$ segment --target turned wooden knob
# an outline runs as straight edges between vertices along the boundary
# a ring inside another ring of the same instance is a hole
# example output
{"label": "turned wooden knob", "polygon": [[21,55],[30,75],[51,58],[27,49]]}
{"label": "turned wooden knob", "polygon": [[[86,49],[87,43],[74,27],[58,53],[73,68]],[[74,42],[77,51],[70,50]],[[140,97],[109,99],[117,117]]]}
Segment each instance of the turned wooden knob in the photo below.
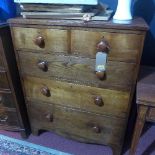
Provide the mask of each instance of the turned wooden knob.
{"label": "turned wooden knob", "polygon": [[48,70],[48,63],[45,61],[41,61],[39,62],[38,63],[38,68],[45,72]]}
{"label": "turned wooden knob", "polygon": [[101,96],[96,96],[94,99],[94,103],[99,106],[103,106],[104,104],[104,103]]}
{"label": "turned wooden knob", "polygon": [[45,46],[45,42],[43,37],[41,36],[39,36],[35,38],[34,43],[41,48],[44,48]]}
{"label": "turned wooden knob", "polygon": [[105,71],[98,71],[97,70],[96,75],[98,78],[98,79],[103,80],[105,76]]}
{"label": "turned wooden knob", "polygon": [[49,97],[51,96],[50,89],[49,91],[48,87],[43,87],[42,89],[41,87],[41,92],[44,96]]}
{"label": "turned wooden knob", "polygon": [[49,122],[52,122],[53,120],[53,115],[49,113],[50,114],[46,114],[45,117]]}
{"label": "turned wooden knob", "polygon": [[103,38],[97,45],[97,50],[100,51],[108,53],[110,49],[110,47],[108,41]]}
{"label": "turned wooden knob", "polygon": [[92,130],[96,133],[101,133],[101,130],[99,126],[96,125],[92,127]]}

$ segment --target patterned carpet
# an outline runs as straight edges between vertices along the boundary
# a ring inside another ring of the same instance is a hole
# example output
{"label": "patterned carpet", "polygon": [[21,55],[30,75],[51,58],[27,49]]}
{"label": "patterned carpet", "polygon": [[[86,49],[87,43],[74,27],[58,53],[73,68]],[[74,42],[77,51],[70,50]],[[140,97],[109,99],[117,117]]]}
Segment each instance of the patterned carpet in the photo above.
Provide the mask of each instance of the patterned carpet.
{"label": "patterned carpet", "polygon": [[38,145],[31,143],[16,139],[8,137],[9,136],[5,136],[0,134],[0,155],[72,155],[67,153],[62,152],[52,149]]}
{"label": "patterned carpet", "polygon": [[[48,148],[61,151],[61,152],[65,152],[69,153],[73,155],[113,155],[112,152],[112,151],[109,147],[100,145],[90,144],[80,143],[76,141],[64,138],[64,137],[57,135],[51,132],[45,132],[40,135],[41,136],[36,136],[30,135],[28,139],[23,140],[18,132],[12,132],[1,130],[0,129],[0,134],[17,139],[27,142],[43,146],[46,148]],[[139,143],[137,148],[136,155],[155,155],[155,124],[150,123],[146,123],[146,125],[141,136]],[[129,155],[129,151],[130,145],[126,145],[126,147],[124,147],[124,153],[121,155]],[[14,154],[10,154],[4,153],[6,154],[0,154],[1,155],[28,155],[26,154],[22,154],[18,153]],[[125,142],[130,142],[130,139],[127,139],[126,137]],[[132,133],[131,131],[128,131],[127,134],[128,135]],[[65,155],[63,154],[57,154],[60,155]],[[32,152],[31,155],[33,155]]]}

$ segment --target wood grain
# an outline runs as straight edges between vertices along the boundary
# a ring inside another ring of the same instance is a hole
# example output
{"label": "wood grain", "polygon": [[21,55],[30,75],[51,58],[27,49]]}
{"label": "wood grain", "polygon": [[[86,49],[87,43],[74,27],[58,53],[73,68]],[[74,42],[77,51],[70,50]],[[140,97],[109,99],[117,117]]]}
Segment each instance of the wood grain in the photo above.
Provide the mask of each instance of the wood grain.
{"label": "wood grain", "polygon": [[[19,57],[19,59],[21,67],[21,73],[29,75],[44,78],[54,79],[58,79],[64,81],[65,81],[82,84],[85,85],[98,87],[105,88],[112,88],[120,90],[121,89],[129,89],[132,84],[134,77],[136,66],[135,64],[131,63],[118,62],[110,61],[107,62],[107,66],[106,75],[105,79],[101,80],[96,76],[95,71],[95,59],[83,58],[72,56],[56,55],[52,55],[48,54],[46,55],[35,53],[29,53],[20,51],[19,53],[18,51]],[[37,65],[39,61],[46,61],[48,64],[48,68],[47,72],[42,71]]]}
{"label": "wood grain", "polygon": [[[108,41],[110,48],[108,59],[116,61],[127,61],[136,62],[137,60],[138,52],[141,46],[142,39],[143,39],[142,35],[132,34],[127,33],[107,32],[102,31],[104,30],[98,31],[90,30],[86,31],[82,30],[72,30],[71,37],[71,51],[75,54],[79,55],[83,55],[89,57],[95,58],[96,56],[97,49],[97,45],[101,40],[104,36],[104,39]],[[136,39],[136,43],[135,41]]]}
{"label": "wood grain", "polygon": [[[48,29],[28,28],[24,28],[14,27],[13,30],[15,42],[15,45],[16,49],[28,49],[32,50],[36,52],[40,52],[38,50],[42,51],[44,53],[60,53],[77,55],[86,57],[95,58],[96,56],[97,49],[97,45],[101,40],[103,36],[107,41],[108,41],[110,46],[109,59],[112,60],[123,61],[132,62],[136,62],[138,57],[138,50],[139,52],[141,46],[141,42],[143,42],[143,35],[135,34],[130,34],[127,32],[123,34],[124,33],[109,32],[105,32],[101,28],[98,32],[93,29],[83,30],[74,30],[52,29]],[[45,48],[41,48],[35,45],[34,42],[35,38],[39,36],[41,36],[44,38],[45,42]],[[123,40],[121,41],[118,40]]]}
{"label": "wood grain", "polygon": [[115,30],[133,30],[136,34],[139,30],[140,31],[145,33],[147,29],[148,31],[148,26],[146,22],[142,18],[138,17],[136,17],[132,20],[130,24],[122,24],[114,23],[113,20],[105,21],[91,21],[87,23],[81,20],[61,20],[61,23],[60,20],[50,20],[44,19],[46,20],[40,19],[24,19],[20,17],[17,18],[9,19],[8,22],[11,26],[17,25],[20,26],[34,25],[38,27],[43,25],[50,26],[58,26],[75,27],[98,28],[112,29]]}
{"label": "wood grain", "polygon": [[146,116],[148,111],[148,107],[146,106],[140,105],[138,108],[138,113],[135,126],[133,137],[131,147],[129,154],[130,155],[135,155],[137,144],[138,146],[138,142],[141,135],[142,130],[144,126],[144,124],[146,120]]}
{"label": "wood grain", "polygon": [[[24,28],[14,27],[13,30],[13,34],[15,38],[14,39],[14,44],[16,49],[31,49],[36,51],[38,50],[45,51],[47,50],[53,52],[63,52],[67,53],[68,49],[69,49],[68,44],[68,37],[67,33],[69,33],[65,30],[55,29],[48,29],[28,28]],[[44,38],[45,46],[44,48],[41,48],[34,43],[34,41],[38,36],[42,36]]]}
{"label": "wood grain", "polygon": [[[125,128],[121,128],[126,124],[126,119],[121,119],[106,117],[99,115],[94,115],[90,113],[86,113],[81,111],[76,111],[75,109],[58,106],[51,104],[45,104],[47,103],[39,104],[41,103],[37,101],[34,103],[28,103],[28,110],[32,129],[43,129],[53,131],[57,133],[65,136],[69,138],[75,139],[84,142],[94,143],[101,144],[105,144],[115,143],[113,144],[121,143],[121,138]],[[53,121],[49,121],[46,117],[47,113],[53,115]],[[98,133],[94,132],[93,127],[97,126],[101,129],[100,133]]]}
{"label": "wood grain", "polygon": [[[118,91],[106,89],[103,89],[91,87],[86,86],[78,85],[71,83],[62,82],[51,80],[43,79],[32,77],[25,77],[27,76],[23,77],[25,89],[26,96],[28,100],[37,99],[41,101],[45,101],[51,103],[59,104],[63,106],[68,106],[76,108],[85,110],[86,111],[91,111],[91,112],[103,114],[116,116],[125,118],[127,114],[128,108],[129,98],[130,92]],[[105,104],[101,107],[96,105],[94,100],[96,96],[100,96]],[[42,94],[41,89],[45,87],[48,88],[50,92],[51,95],[49,96],[48,97]]]}
{"label": "wood grain", "polygon": [[[140,62],[145,35],[148,28],[143,19],[139,18],[134,18],[130,24],[117,24],[110,21],[105,22],[101,21],[92,21],[85,23],[79,20],[50,20],[28,19],[17,18],[8,20],[11,26],[14,43],[16,51],[16,56],[20,73],[28,109],[32,131],[35,135],[41,129],[53,131],[66,137],[85,142],[110,145],[113,149],[115,154],[120,154],[123,142],[126,125],[131,105]],[[101,40],[103,36],[108,42],[110,46],[110,50],[108,56],[106,75],[105,79],[101,81],[97,79],[94,71],[95,67],[95,55],[97,51],[96,46]],[[43,35],[36,40],[37,46],[32,42],[39,35]],[[94,97],[96,97],[95,103],[94,101]]]}

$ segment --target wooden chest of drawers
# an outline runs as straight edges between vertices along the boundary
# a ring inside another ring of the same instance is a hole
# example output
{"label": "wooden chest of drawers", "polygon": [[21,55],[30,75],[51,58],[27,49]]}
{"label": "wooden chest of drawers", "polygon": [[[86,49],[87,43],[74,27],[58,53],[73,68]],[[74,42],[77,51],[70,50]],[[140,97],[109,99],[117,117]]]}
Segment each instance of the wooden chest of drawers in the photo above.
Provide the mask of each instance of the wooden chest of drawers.
{"label": "wooden chest of drawers", "polygon": [[15,57],[11,38],[11,34],[9,28],[9,26],[5,23],[1,23],[0,26],[0,129],[2,129],[14,131],[20,131],[22,136],[22,137],[26,137],[29,132],[29,127],[27,114],[24,99],[20,82],[19,75],[17,69],[16,61]]}
{"label": "wooden chest of drawers", "polygon": [[[93,22],[83,23],[82,21],[62,20],[40,20],[16,18],[9,20],[10,25],[14,42],[14,46],[16,50],[16,55],[25,97],[27,105],[30,122],[33,133],[37,133],[41,129],[53,131],[64,136],[78,140],[83,142],[110,145],[113,149],[115,154],[120,154],[130,109],[133,92],[137,76],[143,44],[147,27],[144,21],[139,18],[132,21],[134,22],[128,25],[115,24],[110,21],[108,22]],[[107,43],[109,49],[107,65],[105,75],[103,79],[99,79],[95,71],[95,62],[97,50],[96,47],[103,43]],[[103,42],[103,37],[107,41]]]}

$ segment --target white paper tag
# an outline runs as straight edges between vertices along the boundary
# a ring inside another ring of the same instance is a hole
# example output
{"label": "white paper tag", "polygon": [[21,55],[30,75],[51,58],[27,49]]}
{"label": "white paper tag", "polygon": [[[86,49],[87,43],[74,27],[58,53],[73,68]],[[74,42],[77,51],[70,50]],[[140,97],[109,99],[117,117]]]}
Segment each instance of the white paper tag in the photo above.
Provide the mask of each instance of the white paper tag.
{"label": "white paper tag", "polygon": [[96,64],[95,71],[99,72],[100,71],[105,71],[106,69],[107,57],[107,53],[103,52],[97,52],[96,55]]}

